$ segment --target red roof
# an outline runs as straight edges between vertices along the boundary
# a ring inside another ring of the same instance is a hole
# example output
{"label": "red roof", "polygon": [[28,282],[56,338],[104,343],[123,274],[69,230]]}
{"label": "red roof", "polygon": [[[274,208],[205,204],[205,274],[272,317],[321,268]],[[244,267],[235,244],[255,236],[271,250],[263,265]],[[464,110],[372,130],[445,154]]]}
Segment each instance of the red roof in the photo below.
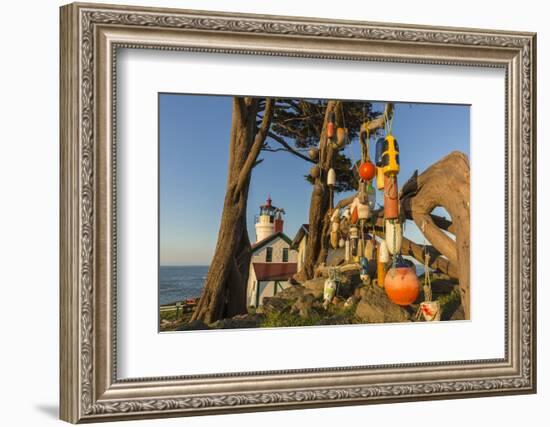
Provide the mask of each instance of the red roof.
{"label": "red roof", "polygon": [[253,266],[257,280],[260,281],[285,280],[289,279],[293,275],[297,272],[297,263],[253,263]]}

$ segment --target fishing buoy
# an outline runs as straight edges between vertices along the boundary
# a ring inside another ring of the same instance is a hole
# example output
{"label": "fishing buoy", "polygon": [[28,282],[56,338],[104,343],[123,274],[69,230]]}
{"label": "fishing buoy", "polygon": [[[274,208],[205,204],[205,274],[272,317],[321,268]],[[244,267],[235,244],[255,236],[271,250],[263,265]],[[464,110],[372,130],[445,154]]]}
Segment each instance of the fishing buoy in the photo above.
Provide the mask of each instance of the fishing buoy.
{"label": "fishing buoy", "polygon": [[340,238],[338,246],[341,248],[344,248],[345,246],[345,240],[342,238]]}
{"label": "fishing buoy", "polygon": [[385,174],[384,173],[382,169],[383,168],[377,167],[376,184],[378,189],[380,190],[384,189]]}
{"label": "fishing buoy", "polygon": [[338,148],[342,148],[346,145],[347,139],[347,129],[339,127],[336,132],[337,146]]}
{"label": "fishing buoy", "polygon": [[370,214],[370,209],[368,204],[358,203],[356,208],[357,210],[357,215],[359,220],[365,220],[369,218]]}
{"label": "fishing buoy", "polygon": [[316,148],[311,148],[309,151],[309,156],[311,160],[316,161],[318,160],[319,154],[319,150]]}
{"label": "fishing buoy", "polygon": [[339,213],[339,209],[334,209],[334,210],[331,215],[331,221],[334,222],[340,222]]}
{"label": "fishing buoy", "polygon": [[373,239],[367,239],[364,245],[363,256],[368,260],[372,260],[374,259],[375,249],[373,241]]}
{"label": "fishing buoy", "polygon": [[332,138],[334,137],[335,129],[335,113],[333,112],[332,111],[329,115],[329,119],[327,125],[327,134],[328,138]]}
{"label": "fishing buoy", "polygon": [[327,185],[332,186],[334,186],[336,182],[336,176],[335,172],[333,168],[330,168],[328,173],[327,176]]}
{"label": "fishing buoy", "polygon": [[360,165],[359,170],[359,175],[363,180],[368,181],[375,177],[376,170],[375,165],[371,162],[367,160]]}
{"label": "fishing buoy", "polygon": [[401,223],[397,220],[390,220],[385,220],[385,242],[387,246],[388,252],[393,255],[399,254],[401,250],[402,240],[402,227]]}
{"label": "fishing buoy", "polygon": [[423,316],[426,321],[441,321],[441,309],[439,301],[425,301],[420,304],[419,309]]}
{"label": "fishing buoy", "polygon": [[379,246],[379,250],[378,257],[379,262],[386,264],[390,260],[388,248],[385,240],[382,240],[382,241]]}
{"label": "fishing buoy", "polygon": [[335,295],[337,286],[337,282],[334,280],[330,278],[329,278],[325,281],[324,285],[324,289],[323,296],[324,301],[332,301],[332,300]]}
{"label": "fishing buoy", "polygon": [[398,192],[397,175],[384,175],[384,218],[389,219],[397,218],[399,215],[399,207]]}
{"label": "fishing buoy", "polygon": [[382,157],[384,150],[384,146],[385,138],[382,137],[377,140],[375,148],[375,163],[377,167],[381,167],[382,165]]}
{"label": "fishing buoy", "polygon": [[344,258],[347,264],[348,261],[349,263],[350,257],[350,242],[349,240],[345,240],[344,247]]}
{"label": "fishing buoy", "polygon": [[318,165],[314,165],[310,170],[310,176],[314,179],[318,178],[320,174],[320,168]]}
{"label": "fishing buoy", "polygon": [[411,268],[403,267],[401,268],[390,268],[386,274],[384,281],[384,286],[386,294],[391,301],[396,304],[402,306],[406,306],[412,304],[417,298],[420,292],[420,286],[418,278]]}
{"label": "fishing buoy", "polygon": [[383,145],[383,152],[381,158],[381,164],[380,166],[383,170],[384,174],[395,174],[399,173],[400,168],[399,163],[399,147],[396,139],[389,133],[385,138]]}
{"label": "fishing buoy", "polygon": [[356,224],[358,221],[358,211],[357,207],[355,207],[352,209],[351,216],[351,222],[352,224]]}
{"label": "fishing buoy", "polygon": [[332,222],[331,225],[331,231],[333,232],[337,232],[339,230],[339,226],[340,226],[339,222]]}

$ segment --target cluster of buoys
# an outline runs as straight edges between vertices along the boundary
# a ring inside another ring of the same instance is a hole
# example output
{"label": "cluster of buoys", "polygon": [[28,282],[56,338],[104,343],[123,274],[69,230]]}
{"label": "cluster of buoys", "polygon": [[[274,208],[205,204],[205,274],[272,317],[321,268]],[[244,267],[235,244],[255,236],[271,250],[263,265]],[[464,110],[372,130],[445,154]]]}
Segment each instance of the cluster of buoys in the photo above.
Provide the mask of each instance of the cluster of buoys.
{"label": "cluster of buoys", "polygon": [[[397,176],[400,170],[399,146],[397,140],[391,133],[391,128],[386,130],[386,137],[377,139],[376,148],[376,159],[378,186],[384,193],[384,223],[385,237],[384,241],[387,252],[392,257],[391,267],[386,271],[387,263],[379,263],[378,282],[380,286],[382,282],[388,298],[394,303],[403,306],[411,305],[418,297],[420,292],[419,281],[413,264],[404,260],[401,256],[401,251],[403,228],[400,216],[400,208]],[[383,180],[383,184],[379,181]]]}
{"label": "cluster of buoys", "polygon": [[[369,149],[370,138],[368,121],[361,127],[360,138],[362,147],[360,160],[355,164],[358,180],[357,191],[351,202],[346,208],[334,210],[330,218],[330,245],[334,248],[343,248],[345,262],[357,263],[360,267],[360,277],[365,282],[375,282],[379,287],[384,288],[387,296],[393,303],[404,306],[414,303],[420,294],[420,285],[414,264],[400,256],[403,237],[403,225],[400,213],[398,182],[397,178],[400,171],[400,160],[399,145],[391,130],[390,120],[385,117],[385,136],[376,140],[374,161],[370,160]],[[334,149],[341,149],[349,142],[347,129],[336,125],[334,112],[330,112],[326,126],[326,136]],[[374,212],[379,213],[381,209],[376,209],[376,189],[383,191],[383,222],[384,238],[379,242],[375,236],[378,216],[373,216]],[[330,277],[325,283],[324,296],[325,304],[329,304],[336,292],[337,282],[331,269]],[[333,168],[327,171],[326,182],[331,190],[336,183],[336,174]],[[312,160],[318,160],[321,154],[318,149],[311,149],[309,155]],[[317,178],[322,171],[320,165],[315,165],[311,171],[311,176]],[[427,320],[432,310],[432,305],[425,304],[423,313]]]}

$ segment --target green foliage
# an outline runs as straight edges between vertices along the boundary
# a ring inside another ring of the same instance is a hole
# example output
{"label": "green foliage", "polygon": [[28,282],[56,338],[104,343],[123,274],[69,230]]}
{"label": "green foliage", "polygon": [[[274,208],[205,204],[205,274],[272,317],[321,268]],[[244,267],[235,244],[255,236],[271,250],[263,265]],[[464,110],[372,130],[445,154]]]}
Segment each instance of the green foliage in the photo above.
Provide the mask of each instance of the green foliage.
{"label": "green foliage", "polygon": [[458,308],[460,306],[461,302],[460,292],[458,288],[456,288],[448,294],[443,295],[438,298],[441,308],[441,316],[442,320],[448,320]]}
{"label": "green foliage", "polygon": [[311,326],[319,324],[321,320],[321,316],[315,312],[310,318],[303,318],[296,314],[292,314],[287,311],[282,312],[274,311],[267,314],[265,318],[260,325],[260,327],[281,327],[304,326]]}

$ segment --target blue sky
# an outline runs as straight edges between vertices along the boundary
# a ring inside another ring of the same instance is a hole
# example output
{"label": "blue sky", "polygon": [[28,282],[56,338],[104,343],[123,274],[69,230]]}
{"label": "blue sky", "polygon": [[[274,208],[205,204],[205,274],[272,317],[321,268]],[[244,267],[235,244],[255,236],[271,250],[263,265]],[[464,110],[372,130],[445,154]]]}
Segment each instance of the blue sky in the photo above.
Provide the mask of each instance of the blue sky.
{"label": "blue sky", "polygon": [[[159,94],[160,174],[159,196],[160,202],[160,265],[208,265],[214,251],[226,187],[232,98],[227,96]],[[451,151],[458,150],[470,155],[470,107],[461,105],[396,103],[392,130],[400,145],[401,171],[398,178],[400,187],[417,168],[420,172]],[[311,186],[305,179],[311,164],[286,152],[263,153],[259,156],[265,160],[254,169],[248,203],[247,221],[251,242],[255,239],[254,216],[270,194],[274,205],[285,209],[285,232],[291,239],[302,223],[307,223]],[[406,236],[418,242],[423,242],[423,238],[412,222],[408,221],[404,231]],[[345,150],[355,162],[359,157],[359,143],[355,141]],[[336,201],[350,193],[336,194]],[[383,110],[383,104],[374,103],[377,110]]]}

